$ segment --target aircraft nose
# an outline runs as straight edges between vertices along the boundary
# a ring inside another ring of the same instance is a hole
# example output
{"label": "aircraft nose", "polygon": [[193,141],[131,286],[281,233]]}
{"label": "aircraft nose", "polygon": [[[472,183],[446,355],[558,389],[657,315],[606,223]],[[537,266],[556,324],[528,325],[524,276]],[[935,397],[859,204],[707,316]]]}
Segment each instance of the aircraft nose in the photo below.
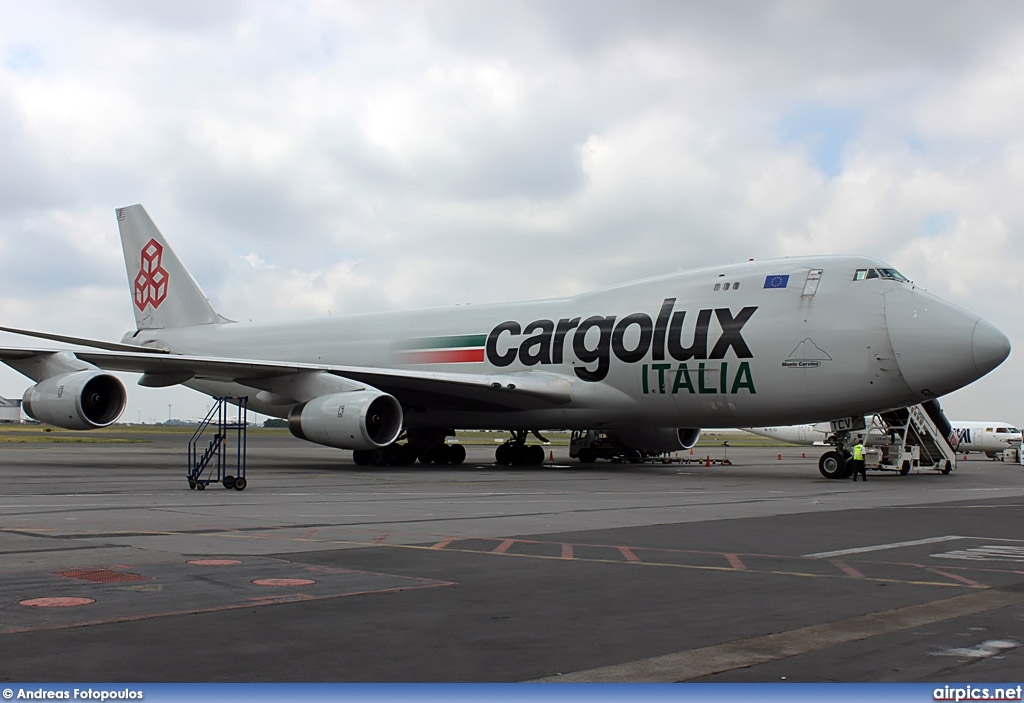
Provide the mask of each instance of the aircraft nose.
{"label": "aircraft nose", "polygon": [[983,319],[979,319],[974,329],[973,336],[973,355],[975,366],[980,376],[986,374],[995,368],[1007,358],[1011,349],[1010,341],[1000,330],[990,323]]}
{"label": "aircraft nose", "polygon": [[913,392],[923,398],[940,396],[969,384],[996,368],[1010,353],[1010,342],[1000,330],[972,313],[920,289],[901,288],[885,293],[885,315],[888,334],[903,378]]}

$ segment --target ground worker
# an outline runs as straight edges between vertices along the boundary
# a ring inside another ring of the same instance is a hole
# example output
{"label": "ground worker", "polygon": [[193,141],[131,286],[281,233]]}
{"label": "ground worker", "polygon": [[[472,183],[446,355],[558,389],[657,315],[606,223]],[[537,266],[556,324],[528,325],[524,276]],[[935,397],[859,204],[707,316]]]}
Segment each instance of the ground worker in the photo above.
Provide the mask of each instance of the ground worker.
{"label": "ground worker", "polygon": [[856,481],[858,473],[860,473],[863,481],[866,481],[866,471],[864,457],[864,446],[859,440],[853,447],[852,463],[853,461],[853,480]]}

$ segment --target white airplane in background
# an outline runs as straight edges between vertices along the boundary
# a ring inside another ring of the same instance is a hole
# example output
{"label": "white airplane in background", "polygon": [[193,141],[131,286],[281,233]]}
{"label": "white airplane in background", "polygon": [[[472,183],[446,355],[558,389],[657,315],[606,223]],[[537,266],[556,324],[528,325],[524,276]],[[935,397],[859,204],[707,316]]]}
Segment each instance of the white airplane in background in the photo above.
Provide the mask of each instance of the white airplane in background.
{"label": "white airplane in background", "polygon": [[[961,453],[981,452],[990,458],[995,458],[1011,446],[1019,446],[1022,442],[1022,432],[1010,423],[994,421],[949,421],[958,440],[956,450]],[[830,422],[811,424],[740,428],[749,433],[799,445],[824,445],[828,436],[832,434]]]}
{"label": "white airplane in background", "polygon": [[854,256],[800,257],[741,263],[663,275],[561,299],[357,315],[270,324],[236,323],[217,313],[140,204],[116,210],[137,327],[117,343],[9,328],[0,330],[91,348],[73,351],[32,348],[0,348],[0,360],[36,382],[24,395],[24,410],[38,420],[69,429],[101,428],[116,421],[125,407],[126,388],[110,371],[140,372],[139,385],[161,387],[182,384],[216,398],[246,396],[251,410],[287,419],[295,437],[352,451],[357,464],[424,460],[462,462],[466,450],[444,442],[456,428],[510,430],[513,438],[497,450],[498,463],[540,463],[544,450],[526,445],[527,433],[550,429],[599,429],[643,451],[669,451],[693,446],[702,427],[731,427],[861,416],[931,400],[971,383],[999,365],[1010,353],[1009,339],[990,323],[921,289],[883,262]]}

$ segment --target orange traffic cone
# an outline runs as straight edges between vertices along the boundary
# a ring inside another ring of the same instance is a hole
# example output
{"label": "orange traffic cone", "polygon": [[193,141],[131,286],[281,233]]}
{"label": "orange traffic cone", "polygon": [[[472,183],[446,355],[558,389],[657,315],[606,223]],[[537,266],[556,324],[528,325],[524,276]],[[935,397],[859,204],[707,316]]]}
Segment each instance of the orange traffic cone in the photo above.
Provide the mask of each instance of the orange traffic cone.
{"label": "orange traffic cone", "polygon": [[690,448],[689,452],[691,457],[692,455],[693,457],[694,452],[693,448]]}
{"label": "orange traffic cone", "polygon": [[553,452],[553,450],[550,450],[549,453],[549,461],[554,461]]}
{"label": "orange traffic cone", "polygon": [[780,452],[777,457],[777,460],[782,460],[782,455]]}
{"label": "orange traffic cone", "polygon": [[711,466],[711,462],[709,454],[706,459],[706,463],[705,465],[706,467],[710,467]]}
{"label": "orange traffic cone", "polygon": [[806,459],[806,453],[804,452],[802,452],[801,457],[802,459]]}

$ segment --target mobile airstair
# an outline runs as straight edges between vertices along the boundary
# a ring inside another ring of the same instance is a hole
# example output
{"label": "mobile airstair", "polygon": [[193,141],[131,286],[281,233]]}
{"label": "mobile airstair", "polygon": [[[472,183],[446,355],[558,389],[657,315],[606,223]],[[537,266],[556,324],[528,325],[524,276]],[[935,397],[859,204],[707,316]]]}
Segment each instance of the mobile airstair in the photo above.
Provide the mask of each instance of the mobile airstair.
{"label": "mobile airstair", "polygon": [[956,468],[956,450],[959,440],[935,399],[923,404],[896,409],[867,418],[852,418],[842,421],[832,421],[832,432],[827,441],[835,448],[822,455],[819,461],[819,471],[827,478],[848,478],[853,470],[849,455],[857,442],[862,442],[865,447],[864,458],[866,469],[897,472],[904,476],[915,470],[933,470],[946,475]]}
{"label": "mobile airstair", "polygon": [[[244,490],[247,485],[246,466],[247,396],[219,398],[194,433],[189,443],[188,471],[187,476],[189,488],[203,490],[211,483],[219,483],[227,489]],[[237,410],[236,417],[232,420],[230,410],[234,406]]]}

